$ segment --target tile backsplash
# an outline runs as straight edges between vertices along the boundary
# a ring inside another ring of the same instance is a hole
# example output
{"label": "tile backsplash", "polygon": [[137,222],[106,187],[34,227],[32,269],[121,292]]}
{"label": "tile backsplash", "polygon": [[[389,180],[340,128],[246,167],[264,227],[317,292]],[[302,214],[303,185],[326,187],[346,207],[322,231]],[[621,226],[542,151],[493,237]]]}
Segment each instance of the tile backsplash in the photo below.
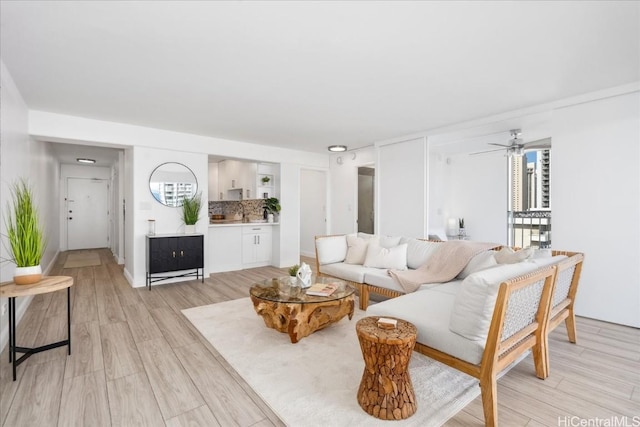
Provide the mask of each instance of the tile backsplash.
{"label": "tile backsplash", "polygon": [[242,218],[243,207],[246,220],[255,220],[263,218],[263,214],[264,200],[260,199],[251,199],[253,200],[233,201],[209,201],[208,208],[209,218],[215,214],[221,214],[226,216],[226,219],[233,219],[236,214],[240,215]]}

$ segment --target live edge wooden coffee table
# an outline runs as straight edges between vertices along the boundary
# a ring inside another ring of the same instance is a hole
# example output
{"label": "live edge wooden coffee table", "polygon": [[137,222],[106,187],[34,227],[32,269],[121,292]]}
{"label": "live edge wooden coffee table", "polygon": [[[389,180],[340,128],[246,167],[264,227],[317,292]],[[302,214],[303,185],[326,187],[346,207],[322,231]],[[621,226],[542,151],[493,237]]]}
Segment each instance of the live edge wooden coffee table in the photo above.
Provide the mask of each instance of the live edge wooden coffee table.
{"label": "live edge wooden coffee table", "polygon": [[256,313],[263,317],[266,326],[284,333],[288,333],[292,343],[296,343],[301,339],[338,321],[347,315],[350,320],[354,312],[354,298],[355,288],[339,280],[322,277],[312,277],[312,283],[339,283],[338,289],[331,296],[312,296],[306,295],[305,290],[297,286],[292,286],[288,277],[269,279],[253,285],[250,290],[250,294]]}

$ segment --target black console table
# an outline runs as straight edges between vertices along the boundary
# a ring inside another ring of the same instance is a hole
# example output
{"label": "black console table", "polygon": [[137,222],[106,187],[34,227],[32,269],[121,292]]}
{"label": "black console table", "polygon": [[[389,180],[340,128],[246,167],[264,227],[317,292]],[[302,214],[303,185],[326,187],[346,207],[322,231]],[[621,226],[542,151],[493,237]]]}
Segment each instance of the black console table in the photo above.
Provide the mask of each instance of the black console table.
{"label": "black console table", "polygon": [[[164,235],[146,235],[146,284],[150,291],[152,283],[168,279],[180,277],[195,277],[204,281],[204,236],[201,234],[192,234],[188,235],[178,234],[168,234]],[[159,273],[170,273],[173,272],[183,272],[179,274],[169,275],[159,275]]]}

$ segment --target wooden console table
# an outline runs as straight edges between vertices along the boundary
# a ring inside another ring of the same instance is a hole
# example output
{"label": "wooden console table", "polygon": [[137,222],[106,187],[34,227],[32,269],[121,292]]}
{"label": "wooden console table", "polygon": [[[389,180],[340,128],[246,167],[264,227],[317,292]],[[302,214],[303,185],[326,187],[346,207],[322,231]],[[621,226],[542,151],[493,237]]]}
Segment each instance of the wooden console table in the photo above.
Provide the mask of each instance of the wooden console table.
{"label": "wooden console table", "polygon": [[[71,315],[70,302],[70,290],[73,283],[73,278],[66,276],[45,276],[39,282],[29,285],[17,285],[13,282],[5,282],[0,284],[0,297],[5,297],[9,299],[9,362],[12,362],[13,378],[14,382],[16,379],[16,367],[33,354],[59,347],[66,345],[68,346],[68,354],[71,355],[70,320]],[[67,288],[67,339],[62,341],[34,348],[18,347],[16,344],[16,324],[15,313],[16,315],[15,301],[16,297],[30,296],[57,291]],[[16,358],[16,353],[24,353],[20,358]]]}

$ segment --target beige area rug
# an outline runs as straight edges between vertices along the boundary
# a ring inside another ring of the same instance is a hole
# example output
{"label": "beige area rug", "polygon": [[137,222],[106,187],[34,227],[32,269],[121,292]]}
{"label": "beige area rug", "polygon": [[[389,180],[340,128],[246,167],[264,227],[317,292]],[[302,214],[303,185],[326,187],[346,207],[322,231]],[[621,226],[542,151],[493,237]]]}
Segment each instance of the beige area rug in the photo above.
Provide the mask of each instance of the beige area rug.
{"label": "beige area rug", "polygon": [[75,268],[93,266],[97,266],[101,265],[101,262],[99,254],[95,252],[82,252],[78,253],[74,253],[68,254],[66,261],[63,268]]}
{"label": "beige area rug", "polygon": [[477,380],[415,352],[411,358],[410,373],[419,407],[413,417],[400,421],[382,421],[372,417],[362,410],[356,398],[364,364],[355,329],[356,323],[365,313],[357,309],[351,322],[346,317],[338,323],[304,338],[296,344],[291,344],[288,335],[265,327],[263,320],[254,311],[249,298],[182,310],[187,318],[287,425],[292,427],[339,426],[440,426],[480,394]]}

